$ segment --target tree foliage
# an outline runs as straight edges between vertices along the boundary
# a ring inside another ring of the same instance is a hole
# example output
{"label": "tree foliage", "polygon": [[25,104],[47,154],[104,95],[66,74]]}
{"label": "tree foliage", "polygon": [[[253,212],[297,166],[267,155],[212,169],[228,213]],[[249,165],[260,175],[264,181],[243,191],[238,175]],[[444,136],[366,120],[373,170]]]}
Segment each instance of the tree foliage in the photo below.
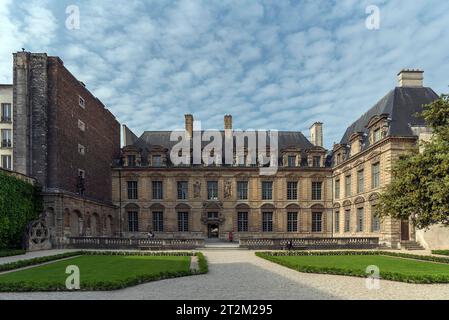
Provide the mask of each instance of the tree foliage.
{"label": "tree foliage", "polygon": [[421,153],[417,149],[411,153],[400,157],[393,166],[393,173],[392,182],[385,187],[379,200],[379,204],[376,208],[379,216],[389,216],[399,219],[406,219],[410,217],[416,227],[423,229],[439,223],[449,226],[449,95],[442,95],[439,99],[425,106],[422,113],[427,125],[432,129],[433,135],[430,141],[422,143]]}
{"label": "tree foliage", "polygon": [[30,222],[38,217],[42,210],[42,203],[39,190],[37,187],[1,172],[0,173],[0,248],[17,248],[21,246],[23,236],[27,226]]}

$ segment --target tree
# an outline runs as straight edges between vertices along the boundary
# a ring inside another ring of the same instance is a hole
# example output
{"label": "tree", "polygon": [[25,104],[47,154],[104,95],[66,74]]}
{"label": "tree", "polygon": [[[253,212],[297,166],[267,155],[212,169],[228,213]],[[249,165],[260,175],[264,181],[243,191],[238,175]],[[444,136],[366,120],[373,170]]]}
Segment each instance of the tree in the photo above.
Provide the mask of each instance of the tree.
{"label": "tree", "polygon": [[376,207],[376,214],[381,217],[389,216],[398,219],[410,219],[417,228],[424,229],[439,223],[449,227],[449,95],[441,95],[441,97],[428,105],[424,106],[422,114],[428,126],[432,129],[433,135],[431,140],[422,144],[422,153],[416,149],[411,153],[400,157],[393,166],[392,182],[385,187],[379,199],[379,203]]}

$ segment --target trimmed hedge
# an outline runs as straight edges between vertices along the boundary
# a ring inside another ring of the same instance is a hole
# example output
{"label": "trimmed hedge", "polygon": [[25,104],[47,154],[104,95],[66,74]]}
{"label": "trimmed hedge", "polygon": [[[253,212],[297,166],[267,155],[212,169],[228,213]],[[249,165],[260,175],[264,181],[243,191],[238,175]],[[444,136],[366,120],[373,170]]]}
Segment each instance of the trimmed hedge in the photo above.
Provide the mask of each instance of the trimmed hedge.
{"label": "trimmed hedge", "polygon": [[[198,257],[199,269],[198,271],[163,272],[151,275],[136,275],[123,280],[83,282],[81,291],[103,291],[116,290],[145,283],[148,282],[207,273],[208,269],[207,261],[202,253],[184,252],[137,252],[115,251],[78,251],[68,253],[26,260],[0,265],[0,271],[12,270],[24,267],[81,255],[103,255],[126,256],[192,256],[196,255]],[[0,283],[0,292],[38,292],[61,291],[74,291],[66,289],[65,285],[58,282],[38,283],[28,282]]]}
{"label": "trimmed hedge", "polygon": [[[281,261],[275,258],[277,257],[288,256],[309,256],[364,255],[382,255],[417,260],[442,263],[449,264],[449,258],[429,256],[424,256],[411,254],[381,251],[331,251],[327,252],[319,251],[314,252],[306,251],[299,252],[297,251],[291,251],[289,252],[256,252],[257,256],[270,261],[301,272],[307,273],[328,274],[361,277],[366,278],[367,274],[363,270],[351,269],[353,270],[334,267],[302,266],[286,261]],[[443,275],[405,275],[400,273],[388,272],[381,272],[381,278],[387,280],[420,284],[443,283],[449,283],[449,276]]]}
{"label": "trimmed hedge", "polygon": [[18,248],[22,247],[22,243],[23,235],[26,230],[27,225],[32,221],[36,219],[42,211],[43,207],[39,188],[0,171],[0,248]]}
{"label": "trimmed hedge", "polygon": [[449,250],[432,250],[431,252],[432,254],[443,255],[449,256]]}
{"label": "trimmed hedge", "polygon": [[22,255],[26,253],[26,251],[24,250],[0,250],[0,257],[7,257],[11,256]]}

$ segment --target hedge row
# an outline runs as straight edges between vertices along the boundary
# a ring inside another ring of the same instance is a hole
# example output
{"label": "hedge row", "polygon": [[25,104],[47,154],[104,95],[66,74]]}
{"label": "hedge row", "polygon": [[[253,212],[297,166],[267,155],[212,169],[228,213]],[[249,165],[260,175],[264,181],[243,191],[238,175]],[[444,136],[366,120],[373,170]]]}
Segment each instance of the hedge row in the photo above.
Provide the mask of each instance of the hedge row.
{"label": "hedge row", "polygon": [[0,250],[0,257],[4,257],[20,255],[24,254],[27,252],[24,250]]}
{"label": "hedge row", "polygon": [[9,263],[3,264],[0,265],[0,272],[8,271],[12,270],[26,267],[45,263],[48,262],[62,259],[80,255],[84,254],[85,253],[81,251],[78,251],[74,252],[70,252],[49,256],[34,258],[25,260],[21,260]]}
{"label": "hedge row", "polygon": [[[381,251],[340,251],[318,252],[256,252],[257,256],[300,272],[309,273],[328,274],[361,277],[366,278],[367,274],[364,270],[350,269],[345,269],[334,267],[305,266],[297,265],[291,262],[277,259],[276,257],[289,256],[301,256],[352,255],[384,255],[419,260],[444,263],[449,263],[449,259],[445,258],[391,252]],[[440,283],[449,283],[449,276],[445,275],[407,275],[399,273],[389,272],[381,272],[381,278],[387,280],[411,283],[423,284]]]}
{"label": "hedge row", "polygon": [[432,250],[431,252],[432,254],[443,255],[449,256],[449,250]]}

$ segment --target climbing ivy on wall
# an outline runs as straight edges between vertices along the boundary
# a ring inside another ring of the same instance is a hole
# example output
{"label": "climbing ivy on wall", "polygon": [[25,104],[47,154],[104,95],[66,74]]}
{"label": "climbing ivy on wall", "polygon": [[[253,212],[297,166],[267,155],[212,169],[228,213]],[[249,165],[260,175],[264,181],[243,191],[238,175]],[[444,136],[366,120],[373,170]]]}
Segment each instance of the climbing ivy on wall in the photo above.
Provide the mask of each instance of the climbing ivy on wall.
{"label": "climbing ivy on wall", "polygon": [[42,201],[39,188],[32,185],[31,184],[8,175],[0,171],[0,249],[7,248],[17,248],[22,246],[22,240],[28,224],[37,218],[42,211]]}

